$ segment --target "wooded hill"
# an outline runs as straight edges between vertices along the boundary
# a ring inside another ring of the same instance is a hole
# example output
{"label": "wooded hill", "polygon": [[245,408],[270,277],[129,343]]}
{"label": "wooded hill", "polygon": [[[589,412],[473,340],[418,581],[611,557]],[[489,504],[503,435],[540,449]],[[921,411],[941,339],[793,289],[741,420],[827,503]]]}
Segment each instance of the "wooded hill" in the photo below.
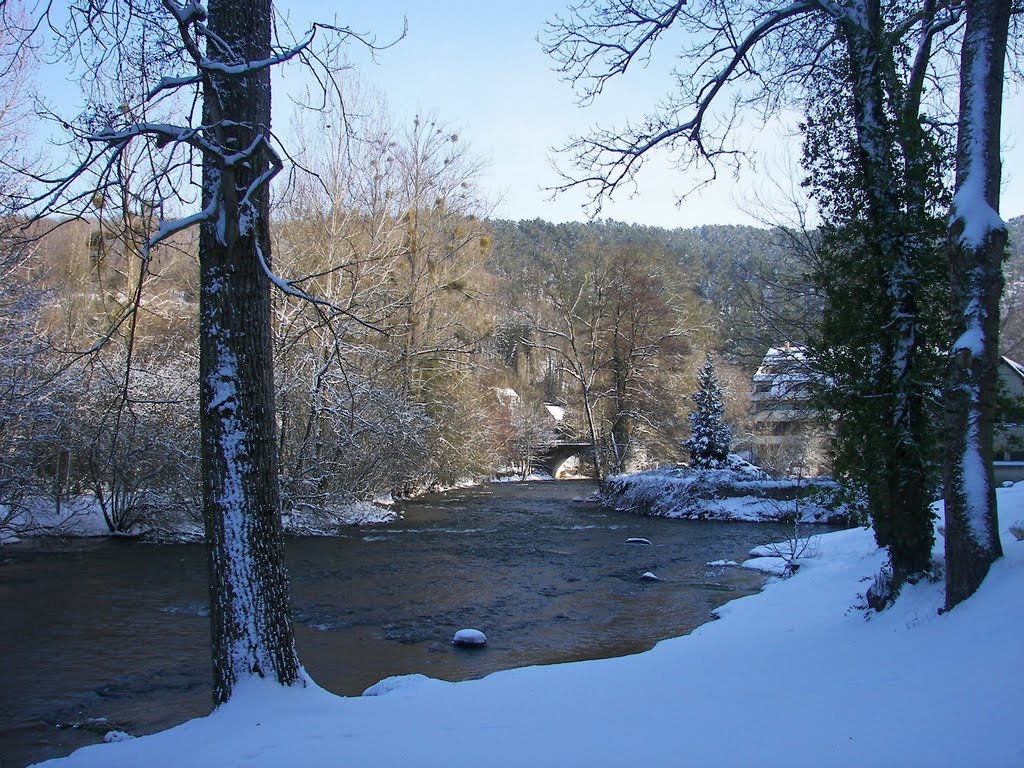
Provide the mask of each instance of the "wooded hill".
{"label": "wooded hill", "polygon": [[[818,300],[801,278],[815,238],[781,231],[728,225],[669,230],[610,221],[558,224],[541,221],[483,221],[437,204],[425,212],[389,222],[387,233],[364,216],[351,216],[334,231],[314,216],[282,212],[275,227],[275,269],[327,304],[275,295],[276,410],[286,513],[328,526],[345,503],[503,471],[526,471],[542,443],[560,434],[596,438],[606,472],[686,457],[681,448],[696,372],[708,351],[718,358],[728,414],[741,443],[752,428],[747,418],[750,376],[767,347],[785,338],[799,342],[818,312]],[[70,222],[37,240],[13,242],[1,305],[5,313],[2,435],[6,446],[0,498],[12,511],[35,496],[59,505],[74,495],[91,494],[106,508],[112,530],[159,524],[161,514],[197,515],[196,310],[195,243],[187,237],[161,246],[139,279],[137,243],[128,228],[116,226],[101,211],[95,220]],[[1021,259],[1016,249],[1007,266],[1006,349],[1011,353],[1023,343]],[[545,402],[567,406],[568,420],[558,425],[543,406]],[[1014,246],[1021,241],[1024,217],[1011,221]]]}

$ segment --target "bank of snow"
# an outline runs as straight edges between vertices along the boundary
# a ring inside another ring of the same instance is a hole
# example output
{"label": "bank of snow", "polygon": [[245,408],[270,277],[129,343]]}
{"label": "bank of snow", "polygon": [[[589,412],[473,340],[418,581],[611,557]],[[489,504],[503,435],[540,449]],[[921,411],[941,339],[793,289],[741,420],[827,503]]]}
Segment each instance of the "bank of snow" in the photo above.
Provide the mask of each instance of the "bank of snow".
{"label": "bank of snow", "polygon": [[[131,534],[111,534],[99,504],[93,496],[81,496],[65,500],[58,509],[51,498],[28,498],[14,515],[9,514],[4,506],[0,508],[0,537],[0,545],[14,543],[24,538],[43,536],[74,537],[104,537],[122,535],[162,542],[189,542],[202,541],[204,534],[201,520],[185,512],[180,504],[161,507],[159,501],[148,500],[151,508],[158,511],[146,517],[145,521],[132,527]],[[401,515],[395,508],[395,500],[389,492],[370,501],[353,501],[324,510],[302,505],[285,510],[282,515],[282,523],[286,534],[297,536],[336,536],[344,527],[394,523]],[[435,482],[411,489],[402,499],[409,499],[426,494],[479,486],[488,481],[474,477],[464,477],[447,484]],[[526,476],[494,476],[489,482],[514,482],[552,480],[550,474],[532,473]]]}
{"label": "bank of snow", "polygon": [[[462,765],[519,766],[730,766],[983,766],[997,768],[1024,765],[1024,741],[1021,737],[1020,647],[1024,634],[1024,543],[1004,535],[1005,557],[995,564],[979,593],[948,614],[937,614],[943,603],[942,584],[909,585],[891,609],[878,615],[862,608],[865,588],[884,561],[868,529],[855,529],[819,536],[814,559],[804,560],[794,578],[771,581],[760,594],[733,601],[719,610],[720,618],[687,636],[663,642],[647,653],[616,659],[512,670],[455,685],[415,675],[375,685],[373,697],[341,698],[315,687],[285,689],[256,680],[244,683],[230,702],[211,715],[152,736],[89,747],[48,765],[157,768],[292,765],[403,768]],[[998,491],[1003,531],[1024,519],[1024,486]],[[516,641],[490,635],[491,646]]]}
{"label": "bank of snow", "polygon": [[735,457],[731,457],[729,468],[713,470],[696,470],[688,468],[668,468],[611,476],[602,481],[601,503],[616,509],[650,515],[697,520],[733,520],[754,522],[787,520],[797,516],[802,522],[824,522],[845,523],[848,516],[846,509],[835,501],[837,486],[828,478],[779,479],[770,477],[761,470]]}
{"label": "bank of snow", "polygon": [[[83,496],[64,501],[58,510],[50,499],[28,499],[6,525],[0,528],[0,544],[15,543],[21,539],[40,536],[83,537],[107,537],[112,535],[105,521],[101,507],[94,497]],[[394,502],[382,498],[373,502],[352,502],[327,511],[310,512],[295,510],[281,515],[285,531],[292,535],[337,535],[339,529],[346,526],[391,523],[400,516],[392,507]],[[133,527],[131,534],[115,534],[166,542],[186,542],[203,540],[202,522],[176,508],[170,508]]]}

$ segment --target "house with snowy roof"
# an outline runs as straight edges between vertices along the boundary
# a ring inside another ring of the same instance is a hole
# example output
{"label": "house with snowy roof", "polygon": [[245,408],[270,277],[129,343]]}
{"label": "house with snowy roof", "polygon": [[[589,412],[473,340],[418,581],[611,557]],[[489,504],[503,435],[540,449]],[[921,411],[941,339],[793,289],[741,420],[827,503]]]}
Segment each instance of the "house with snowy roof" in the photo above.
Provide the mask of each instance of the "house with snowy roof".
{"label": "house with snowy roof", "polygon": [[797,469],[808,474],[820,474],[829,472],[827,446],[829,430],[811,403],[811,387],[816,375],[808,365],[806,347],[786,342],[780,346],[768,348],[753,378],[751,394],[752,436],[752,454],[753,462],[774,472],[789,473]]}
{"label": "house with snowy roof", "polygon": [[[752,420],[754,424],[752,462],[774,472],[789,473],[796,466],[811,474],[830,472],[827,450],[831,429],[810,404],[811,386],[816,375],[808,366],[806,348],[788,343],[768,349],[753,378],[751,396]],[[1004,356],[999,363],[999,389],[994,440],[994,470],[996,485],[1024,480],[1024,365]]]}
{"label": "house with snowy roof", "polygon": [[999,377],[999,388],[994,438],[994,459],[993,466],[997,486],[1008,481],[1016,482],[1024,479],[1024,366],[1004,355],[1000,360],[998,373]]}

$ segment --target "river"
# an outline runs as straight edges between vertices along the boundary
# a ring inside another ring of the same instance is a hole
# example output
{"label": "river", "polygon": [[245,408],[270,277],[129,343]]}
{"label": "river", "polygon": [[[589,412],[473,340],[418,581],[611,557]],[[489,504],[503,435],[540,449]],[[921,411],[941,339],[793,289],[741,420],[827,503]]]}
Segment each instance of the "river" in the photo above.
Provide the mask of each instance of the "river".
{"label": "river", "polygon": [[[709,620],[712,608],[760,588],[761,576],[743,569],[706,566],[707,561],[742,559],[751,547],[785,536],[787,526],[669,520],[619,513],[575,500],[595,490],[591,483],[565,482],[499,484],[429,496],[402,505],[403,519],[392,524],[349,529],[339,538],[293,538],[286,544],[299,651],[306,669],[320,685],[342,695],[355,695],[389,675],[418,673],[449,680],[476,678],[506,668],[622,655],[645,650],[661,639],[683,634]],[[201,545],[158,545],[116,540],[41,540],[6,546],[0,552],[0,768],[15,768],[99,741],[109,728],[142,735],[209,712],[210,687],[204,551]],[[468,626],[485,631],[490,643],[484,650],[462,650],[449,644],[454,631]],[[651,546],[625,543],[631,536],[649,539]],[[641,581],[642,572],[656,572],[659,582]]]}

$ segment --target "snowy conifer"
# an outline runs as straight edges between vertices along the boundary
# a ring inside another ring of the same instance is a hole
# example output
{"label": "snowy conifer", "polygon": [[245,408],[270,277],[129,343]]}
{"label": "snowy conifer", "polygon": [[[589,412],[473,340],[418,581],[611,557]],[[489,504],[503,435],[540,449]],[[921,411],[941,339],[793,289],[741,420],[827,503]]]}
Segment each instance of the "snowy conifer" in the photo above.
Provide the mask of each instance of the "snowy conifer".
{"label": "snowy conifer", "polygon": [[691,428],[691,436],[684,444],[690,455],[690,463],[694,468],[705,469],[713,469],[725,466],[732,437],[732,428],[723,421],[724,411],[723,394],[709,354],[698,375],[698,390],[691,396],[696,406],[688,417]]}

